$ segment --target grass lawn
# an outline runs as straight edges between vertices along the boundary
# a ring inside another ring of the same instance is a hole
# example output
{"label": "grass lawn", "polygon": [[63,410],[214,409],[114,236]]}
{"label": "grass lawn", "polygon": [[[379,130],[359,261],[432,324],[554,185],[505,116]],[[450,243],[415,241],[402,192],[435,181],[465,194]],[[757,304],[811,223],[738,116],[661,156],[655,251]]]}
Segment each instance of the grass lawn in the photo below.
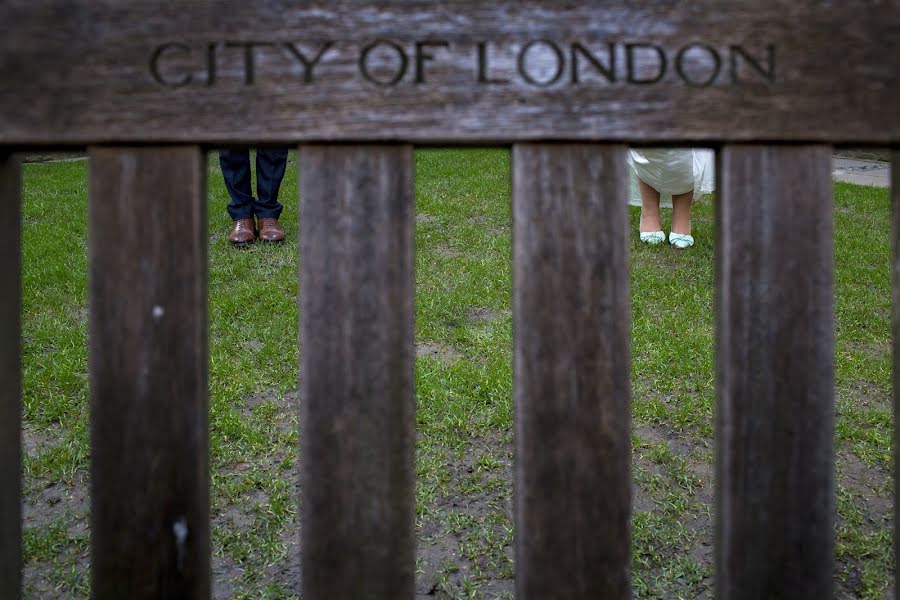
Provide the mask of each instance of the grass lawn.
{"label": "grass lawn", "polygon": [[[512,462],[510,166],[508,152],[500,150],[427,150],[417,153],[417,465],[418,595],[440,598],[512,598]],[[296,537],[297,267],[296,158],[292,153],[282,194],[289,244],[236,251],[227,246],[227,201],[215,154],[209,155],[210,370],[213,566],[216,597],[296,597],[299,578]],[[633,555],[636,598],[712,597],[713,410],[713,203],[698,203],[693,223],[698,244],[688,251],[642,246],[632,234],[634,477]],[[87,382],[86,161],[24,166],[24,392],[26,597],[85,597],[89,592]],[[837,461],[836,587],[840,598],[893,598],[890,227],[888,191],[839,184],[835,186]],[[636,232],[639,210],[631,208],[631,227]]]}

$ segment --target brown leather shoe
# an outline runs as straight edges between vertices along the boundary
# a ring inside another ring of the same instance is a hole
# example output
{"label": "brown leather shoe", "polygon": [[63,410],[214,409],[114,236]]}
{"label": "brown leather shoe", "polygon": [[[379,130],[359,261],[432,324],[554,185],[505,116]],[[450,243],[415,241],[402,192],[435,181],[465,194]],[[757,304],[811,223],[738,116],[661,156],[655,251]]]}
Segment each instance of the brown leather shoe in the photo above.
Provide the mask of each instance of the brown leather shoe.
{"label": "brown leather shoe", "polygon": [[253,218],[240,219],[235,220],[229,236],[229,242],[234,245],[243,246],[254,242],[256,237],[255,232],[255,224]]}
{"label": "brown leather shoe", "polygon": [[277,218],[262,218],[258,220],[258,236],[261,241],[270,242],[281,242],[285,240],[285,233]]}

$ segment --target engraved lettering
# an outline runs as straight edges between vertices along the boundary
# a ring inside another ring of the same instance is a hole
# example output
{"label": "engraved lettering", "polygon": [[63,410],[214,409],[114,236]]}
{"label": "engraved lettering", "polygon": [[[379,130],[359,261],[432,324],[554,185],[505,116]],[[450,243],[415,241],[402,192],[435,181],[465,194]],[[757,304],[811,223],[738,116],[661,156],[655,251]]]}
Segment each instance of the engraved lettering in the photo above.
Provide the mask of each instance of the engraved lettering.
{"label": "engraved lettering", "polygon": [[181,78],[176,80],[168,79],[161,73],[159,63],[164,54],[170,54],[175,53],[190,56],[191,50],[187,45],[179,43],[169,43],[159,46],[153,53],[150,60],[150,71],[155,81],[160,85],[171,88],[178,88],[188,85],[192,82],[193,76],[189,73],[184,74]]}
{"label": "engraved lettering", "polygon": [[[664,76],[667,69],[667,61],[665,53],[663,49],[656,45],[639,43],[625,44],[626,58],[626,65],[628,76],[628,82],[633,84],[644,85],[658,83]],[[648,49],[654,51],[658,58],[658,71],[654,77],[639,78],[637,71],[637,67],[635,51],[639,49]]]}
{"label": "engraved lettering", "polygon": [[767,53],[767,66],[765,67],[758,61],[747,53],[744,49],[739,46],[730,46],[730,59],[731,81],[735,84],[739,82],[738,70],[738,56],[745,61],[756,71],[771,83],[775,83],[776,79],[776,71],[775,48],[772,44],[766,47]]}
{"label": "engraved lettering", "polygon": [[487,42],[480,42],[477,44],[478,54],[478,82],[482,84],[508,84],[510,80],[490,78],[489,74],[488,51]]}
{"label": "engraved lettering", "polygon": [[426,51],[430,48],[449,48],[450,43],[446,41],[426,41],[422,42],[416,42],[415,47],[415,54],[416,70],[415,83],[420,84],[425,83],[425,62],[434,60],[434,56]]}
{"label": "engraved lettering", "polygon": [[244,52],[244,80],[246,85],[253,85],[255,82],[255,48],[265,46],[272,46],[267,42],[241,42],[227,41],[224,46],[231,48],[243,48]]}
{"label": "engraved lettering", "polygon": [[317,65],[322,59],[326,52],[334,46],[334,42],[328,40],[320,47],[318,51],[312,59],[307,58],[306,54],[295,45],[289,42],[285,43],[284,46],[299,63],[303,66],[304,72],[304,83],[310,84],[314,82],[314,70]]}
{"label": "engraved lettering", "polygon": [[[368,45],[362,50],[359,61],[359,67],[362,74],[366,80],[381,86],[393,86],[400,82],[405,76],[408,66],[408,57],[401,46],[391,41],[380,40]],[[375,77],[370,71],[368,60],[372,52],[380,47],[390,48],[396,54],[400,61],[395,74],[391,77],[386,79]]]}
{"label": "engraved lettering", "polygon": [[206,83],[207,87],[215,86],[217,73],[216,52],[217,47],[216,44],[208,44],[207,49],[207,79]]}
{"label": "engraved lettering", "polygon": [[[715,81],[721,70],[721,58],[714,48],[703,44],[692,44],[681,49],[676,56],[675,65],[677,73],[682,80],[690,86],[695,87],[707,87]],[[695,49],[701,50],[712,58],[714,66],[711,73],[706,79],[702,80],[692,79],[689,74],[685,69],[685,59],[688,53]]]}
{"label": "engraved lettering", "polygon": [[577,42],[571,44],[571,54],[572,68],[571,77],[572,83],[576,85],[580,83],[579,55],[587,58],[591,65],[610,83],[616,83],[615,48],[615,43],[608,43],[607,63],[603,64],[593,53],[584,46]]}
{"label": "engraved lettering", "polygon": [[[650,42],[582,41],[542,38],[521,41],[507,40],[497,45],[492,41],[412,40],[402,43],[387,39],[377,39],[361,47],[355,58],[359,72],[351,76],[379,86],[390,87],[405,83],[421,87],[429,84],[460,85],[460,64],[475,60],[477,84],[548,88],[554,86],[642,86],[658,84],[699,88],[745,84],[775,84],[777,80],[776,45],[760,46],[750,51],[739,45],[713,45],[696,40],[681,46],[663,46]],[[332,53],[341,41],[237,41],[215,40],[171,42],[152,47],[147,65],[153,82],[165,88],[174,89],[190,86],[212,88],[234,85],[253,86],[266,76],[291,72],[306,85],[317,85],[330,68],[346,74],[347,49]],[[358,47],[347,41],[349,48]]]}
{"label": "engraved lettering", "polygon": [[[518,56],[518,70],[521,77],[529,84],[541,87],[548,87],[558,82],[564,73],[565,67],[565,57],[563,52],[553,41],[543,39],[531,41],[523,47]],[[540,80],[534,77],[529,71],[527,67],[527,58],[530,50],[539,45],[546,46],[552,50],[556,60],[556,64],[555,71],[550,79]]]}

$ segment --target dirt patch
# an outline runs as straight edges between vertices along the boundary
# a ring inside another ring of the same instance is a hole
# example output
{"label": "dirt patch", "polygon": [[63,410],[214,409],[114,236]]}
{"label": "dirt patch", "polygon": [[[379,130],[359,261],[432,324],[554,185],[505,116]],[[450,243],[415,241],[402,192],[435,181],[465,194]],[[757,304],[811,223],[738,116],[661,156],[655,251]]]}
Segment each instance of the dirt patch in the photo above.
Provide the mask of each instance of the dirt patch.
{"label": "dirt patch", "polygon": [[255,353],[262,349],[264,345],[262,341],[255,339],[246,341],[242,346],[247,350]]}
{"label": "dirt patch", "polygon": [[27,427],[23,427],[22,432],[23,450],[26,456],[32,458],[36,458],[58,443],[62,435],[62,428],[57,424],[44,426],[44,431],[37,432]]}
{"label": "dirt patch", "polygon": [[470,440],[461,451],[452,453],[445,464],[451,480],[444,493],[430,504],[417,532],[417,552],[416,598],[462,597],[462,591],[467,587],[477,589],[479,598],[492,599],[513,597],[512,477],[513,459],[512,443],[508,434],[493,433],[488,436]]}
{"label": "dirt patch", "polygon": [[[640,484],[640,475],[633,496],[633,515],[665,513],[665,520],[675,520],[683,526],[686,537],[677,541],[677,547],[666,548],[666,554],[688,555],[705,574],[692,588],[692,598],[710,598],[712,593],[712,577],[715,488],[712,449],[712,441],[702,436],[674,431],[664,426],[639,425],[633,431],[640,441],[633,451],[633,468],[637,474],[642,472],[649,473],[657,483],[646,488]],[[689,504],[677,514],[667,514],[670,495],[683,497]],[[676,462],[663,455],[662,464],[653,458],[653,446],[666,445],[669,454]],[[646,581],[653,581],[660,569],[657,565],[639,574]]]}
{"label": "dirt patch", "polygon": [[495,321],[509,317],[511,314],[511,310],[498,310],[480,307],[470,307],[466,309],[466,319],[470,322],[475,323]]}
{"label": "dirt patch", "polygon": [[245,399],[242,411],[244,416],[262,419],[273,424],[276,430],[283,434],[290,434],[298,430],[299,412],[299,393],[296,389],[280,394],[275,391],[262,392],[251,395]]}
{"label": "dirt patch", "polygon": [[882,387],[870,381],[860,379],[855,381],[850,386],[839,389],[839,398],[843,401],[848,401],[857,407],[882,409],[891,412],[893,409],[892,396],[890,392]]}
{"label": "dirt patch", "polygon": [[446,365],[451,365],[464,357],[462,353],[448,345],[435,342],[423,342],[416,345],[416,358],[431,358],[437,360]]}
{"label": "dirt patch", "polygon": [[239,563],[225,556],[214,556],[211,569],[212,573],[212,597],[218,600],[226,600],[232,598],[237,592],[235,583],[241,579],[245,572],[245,568]]}
{"label": "dirt patch", "polygon": [[235,533],[244,534],[249,532],[254,522],[257,507],[267,505],[270,499],[267,493],[259,488],[245,494],[234,503],[230,504],[219,511],[212,519],[213,530],[226,528]]}
{"label": "dirt patch", "polygon": [[[83,597],[86,589],[90,563],[90,556],[88,544],[89,528],[89,479],[87,473],[78,472],[70,485],[60,482],[48,482],[43,486],[31,484],[23,497],[23,527],[26,540],[34,534],[40,538],[62,526],[66,540],[60,545],[53,544],[53,557],[29,556],[27,543],[24,559],[23,582],[25,597],[42,598],[60,598]],[[61,589],[54,586],[52,574],[57,568],[57,564],[75,566],[67,580],[67,585]]]}
{"label": "dirt patch", "polygon": [[289,592],[298,596],[302,588],[302,572],[300,568],[301,557],[299,540],[300,534],[298,526],[291,526],[282,533],[281,540],[286,550],[286,558],[267,568],[265,577],[267,581],[277,581]]}
{"label": "dirt patch", "polygon": [[642,440],[649,443],[664,443],[668,445],[673,455],[683,459],[691,466],[699,470],[708,471],[709,467],[708,454],[712,446],[712,441],[692,434],[677,432],[663,426],[639,425],[634,428],[634,433]]}
{"label": "dirt patch", "polygon": [[[295,452],[295,445],[266,456],[252,456],[238,462],[219,465],[215,476],[226,479],[224,488],[231,484],[258,482],[234,499],[214,497],[212,511],[213,550],[212,565],[214,598],[224,600],[249,591],[259,593],[263,586],[272,584],[278,586],[290,594],[300,595],[299,524],[296,508],[299,500],[299,472],[295,461],[286,461],[289,452]],[[285,520],[277,524],[269,519],[273,504],[273,496],[263,487],[270,481],[289,484],[289,501],[292,507]],[[281,396],[271,392],[254,395],[246,401],[245,410],[252,414],[254,410],[268,410],[274,399],[279,399],[278,406],[290,408],[290,399],[298,397],[295,391]],[[256,555],[260,544],[270,547],[273,543],[282,549],[272,561],[261,565]],[[240,547],[249,541],[254,547],[243,561],[234,559],[246,553]],[[277,428],[281,431],[285,426],[278,423]]]}
{"label": "dirt patch", "polygon": [[73,307],[71,310],[72,317],[79,326],[87,324],[89,319],[89,309],[87,305],[80,305],[82,306]]}
{"label": "dirt patch", "polygon": [[416,213],[415,220],[416,224],[423,224],[436,222],[438,220],[435,216],[424,213]]}
{"label": "dirt patch", "polygon": [[[514,591],[513,558],[513,443],[510,431],[469,439],[460,450],[448,450],[444,464],[448,480],[419,520],[417,530],[416,599],[464,597],[465,589],[476,589],[475,597],[487,599],[511,598]],[[683,460],[686,474],[699,482],[690,488],[691,507],[678,517],[688,536],[661,552],[690,557],[698,566],[710,572],[713,559],[713,495],[712,440],[660,426],[640,425],[633,430],[638,439],[633,456],[634,469],[662,479],[665,486],[684,485],[664,465],[650,458],[651,446],[666,444],[672,457]],[[62,518],[69,541],[58,553],[78,569],[73,586],[84,586],[90,568],[87,546],[89,501],[87,473],[78,473],[73,484],[51,483],[28,492],[25,501],[25,527],[51,527]],[[212,558],[214,597],[223,599],[273,583],[288,593],[299,594],[302,578],[300,569],[299,518],[294,513],[274,535],[283,550],[278,559],[262,567],[261,579],[247,582],[254,569],[232,558],[218,544]],[[838,484],[852,492],[871,532],[891,526],[893,509],[890,474],[882,468],[868,466],[846,449],[837,456]],[[252,488],[231,501],[213,498],[212,523],[214,534],[238,538],[261,535],[257,518],[266,511],[272,499],[266,489]],[[245,469],[238,463],[217,466],[218,476],[287,480],[294,504],[299,496],[298,473],[293,465],[285,472],[281,461],[286,457],[275,455],[248,458]],[[251,395],[241,406],[244,416],[286,422],[277,428],[295,429],[296,391],[283,394],[273,391]],[[77,589],[47,589],[56,565],[51,561],[27,563],[24,581],[28,597],[84,597]],[[840,597],[857,597],[862,587],[862,566],[845,563],[836,566],[836,586]],[[668,509],[659,492],[644,488],[637,477],[633,484],[633,513],[665,513]],[[26,453],[38,453],[53,444],[49,436],[25,432]],[[711,575],[692,588],[693,597],[708,598],[712,589]],[[637,571],[643,581],[654,582],[660,567]]]}
{"label": "dirt patch", "polygon": [[[867,465],[847,448],[840,448],[836,459],[837,481],[839,505],[848,502],[852,503],[848,513],[846,506],[838,517],[838,527],[840,531],[845,525],[844,518],[849,519],[853,523],[850,527],[865,534],[877,536],[883,532],[893,530],[893,481],[889,472],[881,467]],[[856,558],[842,556],[835,563],[836,598],[863,598],[866,586],[864,582],[865,570],[870,566]],[[883,598],[894,598],[893,577],[889,577],[887,589],[883,590]],[[881,549],[872,546],[871,550],[877,555]]]}
{"label": "dirt patch", "polygon": [[845,347],[849,350],[861,353],[867,358],[878,359],[882,359],[886,357],[890,357],[892,352],[892,343],[888,341],[874,342],[869,343],[853,342],[848,343]]}
{"label": "dirt patch", "polygon": [[499,227],[490,223],[494,222],[483,215],[477,215],[466,218],[468,222],[481,228],[493,237],[504,236],[510,236],[512,227],[511,223],[505,227]]}
{"label": "dirt patch", "polygon": [[444,246],[439,246],[435,249],[435,253],[440,257],[446,259],[452,259],[457,258],[463,256],[462,252],[458,250]]}
{"label": "dirt patch", "polygon": [[884,528],[892,521],[893,509],[893,494],[892,479],[889,473],[878,467],[868,465],[861,461],[852,451],[846,450],[839,453],[837,460],[838,485],[848,489],[857,497],[856,507],[860,510],[867,524],[872,530]]}
{"label": "dirt patch", "polygon": [[24,525],[26,528],[47,526],[54,523],[60,518],[68,514],[72,516],[72,521],[68,528],[69,531],[86,531],[90,500],[88,474],[79,472],[74,479],[72,484],[68,485],[61,482],[49,483],[43,488],[38,487],[26,494],[23,504]]}
{"label": "dirt patch", "polygon": [[667,243],[663,243],[655,248],[642,252],[639,260],[642,264],[646,264],[657,270],[669,273],[675,273],[684,268],[679,256],[680,251],[673,248]]}

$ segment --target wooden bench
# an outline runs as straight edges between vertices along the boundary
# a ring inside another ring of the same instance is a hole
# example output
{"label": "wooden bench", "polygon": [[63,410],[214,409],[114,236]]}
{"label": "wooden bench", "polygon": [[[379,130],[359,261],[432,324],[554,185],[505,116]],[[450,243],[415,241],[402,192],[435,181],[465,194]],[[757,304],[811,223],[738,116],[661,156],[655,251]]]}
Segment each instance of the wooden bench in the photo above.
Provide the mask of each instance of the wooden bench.
{"label": "wooden bench", "polygon": [[[206,148],[237,144],[300,145],[301,433],[303,599],[396,600],[414,595],[414,144],[512,145],[513,168],[516,589],[522,600],[630,597],[630,409],[629,232],[625,205],[627,144],[709,145],[718,149],[717,256],[717,406],[715,590],[719,599],[820,599],[833,597],[834,423],[832,144],[900,144],[900,2],[793,0],[563,2],[553,0],[365,1],[7,0],[0,5],[0,192],[8,220],[20,214],[20,170],[14,151],[54,145],[90,148],[90,353],[92,590],[95,598],[206,598],[210,593],[207,367]],[[0,309],[0,598],[21,594],[20,240],[14,227],[0,238],[0,263],[6,279]],[[898,201],[900,153],[894,152],[894,204]]]}

